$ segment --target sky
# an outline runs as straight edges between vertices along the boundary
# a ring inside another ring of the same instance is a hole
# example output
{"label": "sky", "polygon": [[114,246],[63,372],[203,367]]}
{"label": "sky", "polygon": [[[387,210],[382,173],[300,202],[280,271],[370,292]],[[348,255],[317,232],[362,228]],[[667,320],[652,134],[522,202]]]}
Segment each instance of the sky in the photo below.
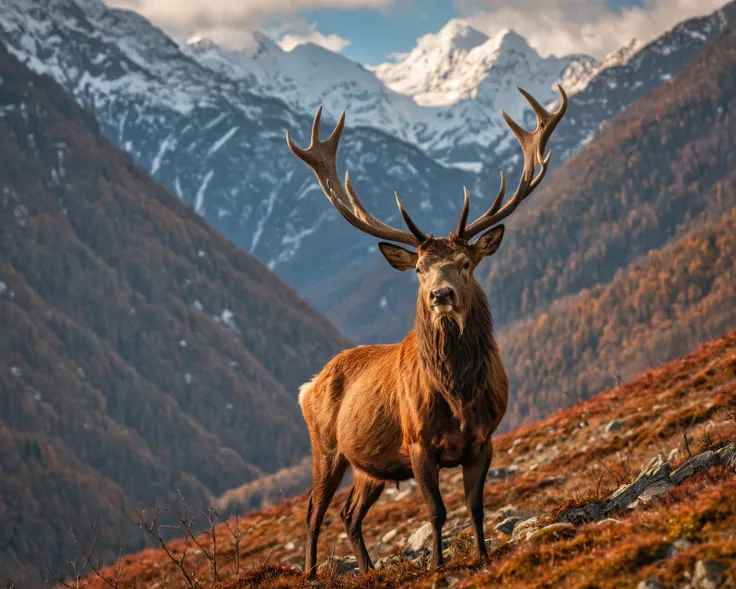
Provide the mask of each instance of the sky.
{"label": "sky", "polygon": [[360,63],[374,65],[397,58],[414,47],[418,37],[438,32],[451,18],[462,18],[476,28],[490,35],[504,28],[511,28],[523,35],[542,55],[584,53],[600,57],[625,45],[634,37],[646,43],[684,19],[711,13],[724,4],[724,0],[106,0],[108,4],[136,10],[179,40],[195,37],[208,37],[234,48],[248,46],[255,30],[265,32],[287,50],[306,42],[313,42],[339,52]]}

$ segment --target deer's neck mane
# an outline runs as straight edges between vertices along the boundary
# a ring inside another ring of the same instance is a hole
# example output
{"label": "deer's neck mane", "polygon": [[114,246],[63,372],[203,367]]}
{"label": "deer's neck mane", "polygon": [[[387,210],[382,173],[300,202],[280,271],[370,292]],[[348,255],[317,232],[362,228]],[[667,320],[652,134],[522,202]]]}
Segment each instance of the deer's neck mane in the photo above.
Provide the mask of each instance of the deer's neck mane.
{"label": "deer's neck mane", "polygon": [[479,393],[488,388],[490,364],[497,353],[488,298],[477,283],[473,289],[470,309],[462,333],[456,321],[447,315],[437,321],[421,302],[418,302],[415,323],[420,363],[430,382],[447,402],[456,417],[460,418],[463,406],[472,402]]}

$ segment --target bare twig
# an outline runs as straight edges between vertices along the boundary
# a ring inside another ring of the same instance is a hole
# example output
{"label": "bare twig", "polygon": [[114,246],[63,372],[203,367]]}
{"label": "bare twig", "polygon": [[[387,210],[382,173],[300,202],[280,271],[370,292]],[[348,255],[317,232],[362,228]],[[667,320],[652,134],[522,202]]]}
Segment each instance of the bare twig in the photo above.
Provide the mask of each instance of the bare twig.
{"label": "bare twig", "polygon": [[610,468],[600,459],[596,460],[606,471],[613,480],[615,484],[619,486],[625,483],[629,478],[631,474],[631,470],[621,452],[618,453],[619,459],[619,463],[618,467]]}
{"label": "bare twig", "polygon": [[[141,511],[134,511],[138,521],[132,521],[132,523],[155,539],[162,548],[169,559],[178,569],[186,581],[190,589],[197,587],[201,579],[193,579],[184,566],[188,550],[188,539],[191,534],[191,527],[194,522],[188,518],[188,505],[186,501],[182,507],[183,516],[177,516],[180,525],[174,526],[168,526],[159,523],[160,509],[154,496],[153,501],[154,513],[149,523],[145,510]],[[184,547],[181,556],[178,558],[173,555],[166,543],[163,537],[161,529],[172,529],[185,535]]]}
{"label": "bare twig", "polygon": [[692,454],[690,446],[690,442],[687,435],[687,433],[683,428],[682,432],[685,448],[687,452],[688,456],[688,458],[692,458]]}
{"label": "bare twig", "polygon": [[[85,551],[81,549],[72,527],[70,532],[74,546],[74,555],[68,554],[67,561],[71,568],[73,575],[72,580],[66,580],[63,576],[59,575],[56,581],[68,589],[82,589],[87,586],[88,582],[82,582],[85,576],[85,572],[90,565],[91,559],[96,547],[99,536],[95,533],[90,548]],[[81,558],[81,564],[78,562]]]}
{"label": "bare twig", "polygon": [[218,569],[218,564],[217,541],[215,529],[217,524],[220,523],[220,517],[218,513],[211,504],[208,508],[202,508],[201,512],[208,523],[208,527],[200,531],[211,538],[211,550],[209,553],[204,545],[199,541],[195,534],[191,534],[191,526],[187,526],[185,521],[180,518],[179,520],[186,533],[188,533],[192,541],[209,561],[212,574],[212,581],[220,581]]}
{"label": "bare twig", "polygon": [[234,576],[238,578],[240,570],[240,550],[239,545],[246,534],[240,530],[239,509],[236,504],[235,513],[235,523],[234,530],[231,526],[229,521],[224,521],[226,528],[233,538],[234,546],[234,551],[235,569]]}
{"label": "bare twig", "polygon": [[[121,533],[121,538],[117,561],[116,562],[116,575],[114,579],[109,579],[100,573],[100,562],[95,566],[90,559],[90,567],[95,574],[100,579],[113,589],[120,589],[120,583],[123,571],[122,564],[123,545],[124,543],[123,538]],[[101,533],[97,525],[92,522],[90,522],[91,527],[96,537]]]}

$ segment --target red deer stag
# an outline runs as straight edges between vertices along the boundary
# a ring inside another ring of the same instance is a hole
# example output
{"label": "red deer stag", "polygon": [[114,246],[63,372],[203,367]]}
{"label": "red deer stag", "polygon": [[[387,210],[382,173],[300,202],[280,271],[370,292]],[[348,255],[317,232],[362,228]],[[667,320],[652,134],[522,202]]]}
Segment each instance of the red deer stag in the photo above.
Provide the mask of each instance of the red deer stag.
{"label": "red deer stag", "polygon": [[[439,489],[439,468],[462,466],[465,497],[475,539],[476,559],[485,557],[483,487],[492,457],[491,437],[506,412],[508,397],[508,379],[494,338],[488,298],[472,274],[481,260],[498,250],[505,230],[501,222],[542,182],[551,157],[542,158],[548,140],[565,113],[568,99],[560,86],[561,101],[558,111],[550,113],[525,91],[519,88],[537,116],[537,129],[530,133],[501,112],[522,147],[524,162],[518,189],[504,204],[505,180],[501,173],[501,189],[490,208],[468,226],[469,200],[467,189],[457,230],[445,239],[424,234],[411,219],[396,193],[397,206],[409,231],[396,229],[376,219],[361,203],[347,173],[344,186],[340,183],[335,160],[345,120],[344,112],[331,136],[322,142],[319,137],[321,106],[315,116],[309,148],[296,147],[287,132],[286,140],[292,152],[311,168],[329,201],[352,226],[374,237],[411,246],[415,252],[381,241],[379,248],[391,266],[402,271],[416,269],[419,285],[414,329],[399,344],[364,346],[341,352],[310,382],[301,386],[298,399],[310,433],[313,462],[313,487],[309,497],[307,515],[306,572],[315,575],[318,536],[326,510],[348,466],[354,469],[353,485],[341,515],[349,539],[363,574],[373,567],[362,536],[362,521],[388,482],[414,478],[426,504],[433,529],[432,568],[443,564],[441,531],[447,515]],[[489,228],[472,244],[470,240]]]}

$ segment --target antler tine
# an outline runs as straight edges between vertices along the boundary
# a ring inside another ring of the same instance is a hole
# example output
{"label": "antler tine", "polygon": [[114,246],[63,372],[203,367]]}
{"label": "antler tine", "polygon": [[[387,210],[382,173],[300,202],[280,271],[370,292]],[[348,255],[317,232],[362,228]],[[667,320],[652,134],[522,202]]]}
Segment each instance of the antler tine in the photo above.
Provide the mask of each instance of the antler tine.
{"label": "antler tine", "polygon": [[456,232],[456,234],[458,237],[462,236],[465,230],[466,225],[469,212],[470,201],[469,198],[469,194],[466,187],[464,185],[463,189],[464,193],[464,201],[460,219]]}
{"label": "antler tine", "polygon": [[321,122],[322,106],[321,104],[317,110],[316,114],[314,118],[313,123],[311,134],[311,145],[317,145],[319,142],[319,131]]}
{"label": "antler tine", "polygon": [[419,241],[419,243],[423,243],[427,240],[427,236],[418,228],[404,208],[400,198],[398,192],[395,192],[395,199],[401,215],[407,227],[410,231]]}
{"label": "antler tine", "polygon": [[326,140],[320,141],[319,134],[322,110],[321,105],[315,115],[311,132],[311,145],[306,149],[300,148],[293,141],[287,130],[286,141],[291,151],[312,169],[325,195],[338,212],[352,225],[363,232],[378,238],[418,247],[427,237],[421,232],[408,215],[399,201],[400,212],[410,231],[399,230],[380,221],[365,209],[353,187],[349,174],[346,174],[344,187],[339,180],[336,164],[337,151],[345,123],[345,113],[343,112],[334,130]]}
{"label": "antler tine", "polygon": [[339,120],[335,128],[331,134],[325,142],[331,146],[334,144],[335,152],[341,138],[345,123],[346,115],[345,111],[343,111]]}
{"label": "antler tine", "polygon": [[[535,130],[530,132],[520,126],[503,111],[502,115],[520,144],[524,158],[524,165],[522,170],[518,188],[508,201],[502,205],[503,198],[505,191],[505,179],[502,172],[502,187],[496,199],[490,209],[465,229],[462,237],[469,240],[480,232],[496,224],[510,215],[527,196],[540,184],[546,173],[551,159],[551,152],[543,159],[543,154],[548,141],[559,122],[566,112],[568,104],[567,96],[562,87],[558,85],[558,89],[561,97],[560,105],[556,111],[552,113],[548,111],[530,94],[521,88],[517,88],[528,102],[537,117],[537,126]],[[542,167],[535,178],[534,171],[538,165]]]}
{"label": "antler tine", "polygon": [[506,190],[506,179],[504,173],[500,172],[501,183],[499,191],[492,205],[486,214],[491,215],[495,214],[500,208],[504,198]]}

